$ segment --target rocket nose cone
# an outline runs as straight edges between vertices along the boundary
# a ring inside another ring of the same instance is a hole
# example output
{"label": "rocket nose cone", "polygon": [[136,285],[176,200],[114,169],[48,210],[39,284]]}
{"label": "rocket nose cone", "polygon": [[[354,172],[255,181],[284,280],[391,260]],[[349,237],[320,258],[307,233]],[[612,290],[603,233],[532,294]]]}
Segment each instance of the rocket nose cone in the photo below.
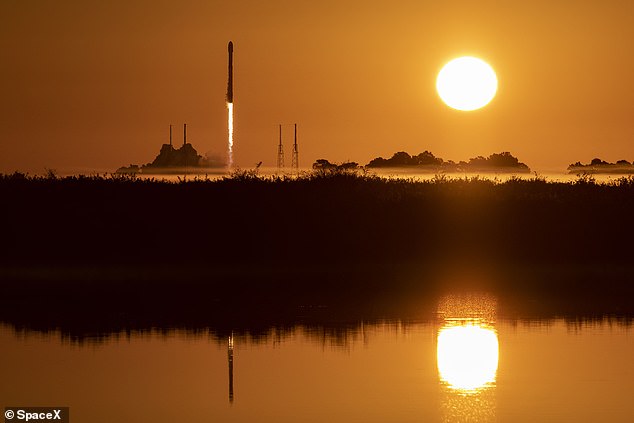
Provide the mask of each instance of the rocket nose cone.
{"label": "rocket nose cone", "polygon": [[233,50],[233,44],[231,40],[228,44],[228,49],[231,53]]}

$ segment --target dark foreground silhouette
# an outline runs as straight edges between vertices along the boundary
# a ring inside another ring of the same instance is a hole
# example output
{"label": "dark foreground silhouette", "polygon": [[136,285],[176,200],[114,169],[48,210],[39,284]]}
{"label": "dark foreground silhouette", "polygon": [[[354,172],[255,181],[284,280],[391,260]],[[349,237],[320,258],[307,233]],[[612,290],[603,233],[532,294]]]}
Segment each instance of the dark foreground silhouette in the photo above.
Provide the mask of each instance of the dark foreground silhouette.
{"label": "dark foreground silhouette", "polygon": [[345,172],[320,172],[297,178],[261,178],[245,171],[222,180],[173,183],[118,177],[29,178],[19,174],[0,176],[0,220],[4,228],[0,259],[0,320],[19,327],[41,330],[60,328],[77,337],[128,330],[172,327],[225,329],[305,323],[418,318],[441,293],[453,290],[490,291],[505,299],[501,306],[508,316],[630,316],[634,314],[634,262],[631,255],[634,226],[630,213],[634,204],[634,179],[599,185],[584,177],[573,183],[552,183],[538,178],[500,183],[475,178],[454,180],[439,177],[427,182],[391,180]]}

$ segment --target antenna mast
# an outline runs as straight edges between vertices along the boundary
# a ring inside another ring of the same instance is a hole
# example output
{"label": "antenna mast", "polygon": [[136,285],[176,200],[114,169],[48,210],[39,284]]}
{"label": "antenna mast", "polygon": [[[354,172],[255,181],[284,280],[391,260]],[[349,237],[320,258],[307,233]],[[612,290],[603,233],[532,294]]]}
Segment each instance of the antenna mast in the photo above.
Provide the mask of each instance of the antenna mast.
{"label": "antenna mast", "polygon": [[282,126],[280,123],[279,128],[279,141],[277,157],[277,165],[278,171],[281,171],[284,167],[284,154],[282,142]]}
{"label": "antenna mast", "polygon": [[297,125],[295,122],[294,127],[294,142],[292,156],[292,161],[291,168],[298,172],[299,174],[299,161],[298,154],[297,133]]}

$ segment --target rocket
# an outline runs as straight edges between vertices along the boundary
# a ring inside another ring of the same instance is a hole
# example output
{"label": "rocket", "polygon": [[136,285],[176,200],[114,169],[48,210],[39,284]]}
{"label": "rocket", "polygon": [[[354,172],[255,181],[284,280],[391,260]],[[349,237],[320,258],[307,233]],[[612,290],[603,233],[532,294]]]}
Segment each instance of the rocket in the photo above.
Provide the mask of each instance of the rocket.
{"label": "rocket", "polygon": [[228,82],[226,98],[227,103],[233,103],[233,44],[231,40],[228,44]]}

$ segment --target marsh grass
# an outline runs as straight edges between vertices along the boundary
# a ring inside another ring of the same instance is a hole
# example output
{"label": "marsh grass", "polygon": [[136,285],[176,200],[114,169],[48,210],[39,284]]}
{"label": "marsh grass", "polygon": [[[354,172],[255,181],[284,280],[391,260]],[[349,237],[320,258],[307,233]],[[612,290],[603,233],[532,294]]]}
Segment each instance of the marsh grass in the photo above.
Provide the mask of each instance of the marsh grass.
{"label": "marsh grass", "polygon": [[391,179],[344,169],[289,175],[260,176],[255,170],[237,170],[223,179],[193,178],[176,182],[138,178],[132,175],[35,176],[19,173],[0,175],[0,221],[4,223],[0,266],[90,265],[115,266],[160,264],[220,268],[269,266],[280,269],[319,266],[363,267],[368,263],[414,263],[419,266],[450,261],[534,265],[569,265],[593,263],[599,266],[632,266],[631,247],[634,237],[634,223],[631,215],[634,205],[634,177],[626,177],[599,184],[590,176],[583,176],[571,183],[553,182],[539,176],[501,181],[478,177],[452,178],[442,173],[429,180]]}

